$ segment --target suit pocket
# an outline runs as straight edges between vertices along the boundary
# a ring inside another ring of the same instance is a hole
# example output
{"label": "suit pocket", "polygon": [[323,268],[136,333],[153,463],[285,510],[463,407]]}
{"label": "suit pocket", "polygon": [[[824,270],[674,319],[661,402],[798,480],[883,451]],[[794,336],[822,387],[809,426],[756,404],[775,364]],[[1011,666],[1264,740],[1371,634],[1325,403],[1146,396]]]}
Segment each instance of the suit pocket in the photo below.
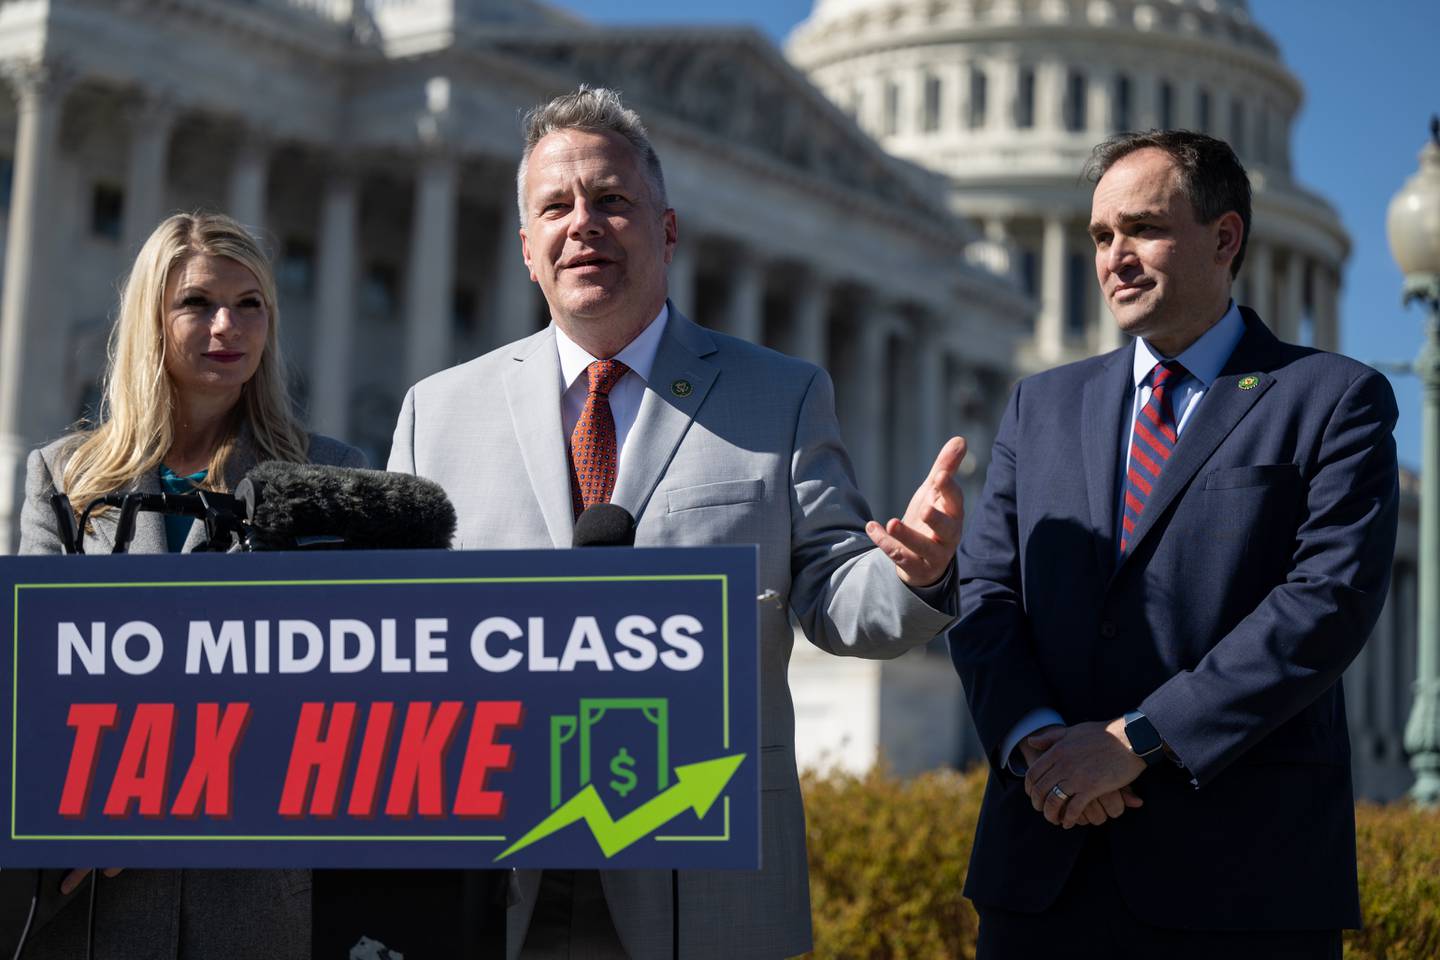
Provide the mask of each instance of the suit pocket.
{"label": "suit pocket", "polygon": [[667,513],[674,513],[703,507],[742,504],[760,500],[764,491],[763,479],[751,479],[722,481],[670,490],[667,494]]}
{"label": "suit pocket", "polygon": [[1206,475],[1204,489],[1219,490],[1272,485],[1299,481],[1299,469],[1294,463],[1249,466],[1217,469]]}
{"label": "suit pocket", "polygon": [[790,747],[783,745],[762,746],[760,753],[760,783],[762,791],[783,790],[792,788],[797,782],[797,777],[793,752]]}

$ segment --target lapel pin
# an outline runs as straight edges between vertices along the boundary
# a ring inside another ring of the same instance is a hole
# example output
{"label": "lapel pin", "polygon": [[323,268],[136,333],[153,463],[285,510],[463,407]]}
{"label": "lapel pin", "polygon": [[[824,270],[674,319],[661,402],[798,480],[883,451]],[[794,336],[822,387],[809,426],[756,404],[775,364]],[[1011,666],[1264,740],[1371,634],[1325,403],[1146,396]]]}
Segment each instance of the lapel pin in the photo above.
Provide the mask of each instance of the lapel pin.
{"label": "lapel pin", "polygon": [[671,388],[672,394],[678,398],[684,398],[689,396],[693,391],[692,385],[688,380],[682,379],[677,379],[672,383]]}
{"label": "lapel pin", "polygon": [[1243,391],[1251,390],[1259,385],[1259,378],[1251,374],[1240,379],[1237,384],[1239,389]]}

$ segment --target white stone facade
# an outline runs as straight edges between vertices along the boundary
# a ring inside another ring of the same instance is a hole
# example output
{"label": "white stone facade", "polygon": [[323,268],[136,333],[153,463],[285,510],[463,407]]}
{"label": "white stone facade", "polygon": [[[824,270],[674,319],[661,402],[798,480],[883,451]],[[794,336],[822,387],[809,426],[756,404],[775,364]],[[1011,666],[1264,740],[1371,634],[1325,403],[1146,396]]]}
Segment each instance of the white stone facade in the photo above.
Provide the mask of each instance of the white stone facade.
{"label": "white stone facade", "polygon": [[1229,140],[1251,173],[1256,195],[1253,235],[1237,289],[1239,300],[1255,307],[1283,338],[1336,350],[1339,342],[1337,305],[1340,271],[1350,243],[1333,209],[1291,178],[1289,132],[1301,100],[1301,88],[1280,59],[1277,45],[1251,21],[1244,0],[914,0],[819,0],[811,17],[796,29],[788,44],[789,57],[888,150],[947,176],[953,210],[978,221],[986,241],[971,257],[1010,274],[1037,300],[1037,323],[1023,360],[1024,369],[1036,370],[1117,346],[1120,337],[1096,289],[1087,230],[1090,188],[1078,176],[1094,144],[1118,130],[1181,127],[1201,130]]}
{"label": "white stone facade", "polygon": [[[1262,91],[1267,112],[1245,114],[1263,154],[1241,150],[1257,176],[1257,239],[1242,296],[1323,346],[1336,343],[1334,297],[1347,240],[1327,205],[1290,182],[1287,137],[1301,93],[1265,37],[1246,24],[1243,3],[937,0],[925,5],[823,0],[791,48],[832,103],[753,31],[595,28],[525,0],[6,0],[0,3],[0,173],[4,268],[0,315],[0,551],[11,551],[24,454],[94,408],[117,287],[141,238],[169,211],[218,208],[263,231],[274,251],[280,283],[283,344],[311,427],[356,443],[383,464],[402,391],[418,377],[525,334],[545,322],[543,304],[520,259],[514,198],[520,111],[582,82],[618,87],[646,118],[664,165],[682,239],[669,277],[674,301],[696,320],[825,364],[835,377],[840,418],[862,488],[882,516],[899,512],[945,436],[962,432],[972,443],[963,481],[974,503],[1008,387],[1019,374],[1117,342],[1101,316],[1088,259],[1077,273],[1089,193],[1075,173],[1104,126],[1101,87],[1087,85],[1085,130],[1064,131],[1062,64],[1093,65],[1124,45],[1174,79],[1173,114],[1203,81],[1217,104],[1236,93]],[[866,767],[881,753],[902,773],[977,757],[958,683],[940,644],[885,664],[829,658],[800,642],[793,667],[801,760]],[[1362,660],[1372,670],[1351,703],[1372,755],[1377,796],[1403,780],[1394,689],[1413,668],[1413,620],[1391,612]],[[1033,64],[1033,126],[1014,130],[1011,88],[1023,84],[1010,62]],[[1397,572],[1394,610],[1409,611],[1414,585],[1413,536]],[[970,64],[987,71],[986,116],[971,125]],[[1151,81],[1131,78],[1135,118],[1157,117]]]}
{"label": "white stone facade", "polygon": [[0,386],[0,547],[10,549],[20,472],[27,449],[59,433],[94,402],[117,285],[141,240],[167,212],[198,207],[219,208],[262,230],[274,249],[280,283],[283,344],[312,428],[356,442],[382,464],[403,390],[418,378],[536,329],[547,318],[521,260],[513,188],[521,111],[583,81],[617,87],[645,115],[663,162],[682,237],[670,280],[673,300],[696,320],[822,363],[836,374],[841,418],[863,487],[879,511],[900,510],[947,433],[972,422],[978,435],[992,429],[1030,306],[1013,285],[963,261],[970,229],[946,213],[926,172],[888,157],[751,31],[603,31],[520,0],[24,0],[0,5],[0,63],[12,94],[0,104],[0,144],[12,144],[13,184],[6,213],[3,333],[9,365]]}
{"label": "white stone facade", "polygon": [[[10,96],[0,96],[0,154],[15,170],[0,232],[7,252],[0,326],[0,550],[12,550],[24,454],[94,408],[117,287],[141,239],[168,212],[199,207],[222,209],[263,232],[276,256],[283,345],[311,428],[357,443],[382,464],[404,388],[424,375],[530,332],[546,321],[538,289],[526,276],[518,243],[514,179],[521,111],[581,82],[617,87],[645,118],[664,166],[681,238],[669,285],[677,307],[704,323],[824,364],[836,378],[839,415],[862,488],[881,517],[899,513],[946,436],[959,431],[973,440],[963,482],[974,498],[1033,306],[1016,285],[964,257],[979,236],[946,208],[944,180],[884,152],[752,31],[597,29],[523,0],[14,0],[0,4],[0,65]],[[919,653],[876,669],[897,678],[919,671],[941,681],[950,711],[963,716],[947,660]],[[958,750],[924,745],[912,767],[957,761]]]}

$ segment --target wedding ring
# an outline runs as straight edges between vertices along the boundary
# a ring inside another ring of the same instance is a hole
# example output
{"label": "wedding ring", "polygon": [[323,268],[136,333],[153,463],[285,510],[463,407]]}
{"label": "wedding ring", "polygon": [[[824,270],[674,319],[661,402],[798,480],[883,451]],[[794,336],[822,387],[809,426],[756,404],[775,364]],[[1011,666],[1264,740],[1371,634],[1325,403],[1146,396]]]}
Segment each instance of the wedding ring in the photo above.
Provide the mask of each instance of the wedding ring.
{"label": "wedding ring", "polygon": [[1071,797],[1071,795],[1067,793],[1058,785],[1053,786],[1050,792],[1051,795],[1062,803],[1067,802]]}

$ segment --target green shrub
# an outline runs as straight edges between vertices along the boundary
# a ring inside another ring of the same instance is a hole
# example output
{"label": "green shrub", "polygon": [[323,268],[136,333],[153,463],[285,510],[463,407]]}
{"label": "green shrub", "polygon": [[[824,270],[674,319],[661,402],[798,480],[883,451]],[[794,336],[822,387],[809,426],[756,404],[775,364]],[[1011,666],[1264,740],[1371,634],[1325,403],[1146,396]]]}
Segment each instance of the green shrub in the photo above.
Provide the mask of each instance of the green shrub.
{"label": "green shrub", "polygon": [[1419,810],[1405,803],[1387,806],[1357,805],[1357,836],[1362,910],[1366,928],[1346,933],[1346,960],[1433,960],[1440,957],[1440,812]]}
{"label": "green shrub", "polygon": [[[961,893],[986,776],[983,767],[963,774],[939,770],[905,782],[877,770],[862,776],[840,774],[804,775],[816,960],[948,960],[974,957],[977,916]],[[1440,957],[1440,812],[1419,810],[1404,804],[1382,807],[1363,803],[1356,808],[1361,900],[1367,929],[1345,934],[1346,960],[1435,960]]]}
{"label": "green shrub", "polygon": [[977,916],[962,892],[985,777],[983,771],[962,774],[939,770],[905,782],[877,771],[860,777],[837,774],[824,777],[804,777],[816,957],[855,960],[945,960],[974,957]]}

